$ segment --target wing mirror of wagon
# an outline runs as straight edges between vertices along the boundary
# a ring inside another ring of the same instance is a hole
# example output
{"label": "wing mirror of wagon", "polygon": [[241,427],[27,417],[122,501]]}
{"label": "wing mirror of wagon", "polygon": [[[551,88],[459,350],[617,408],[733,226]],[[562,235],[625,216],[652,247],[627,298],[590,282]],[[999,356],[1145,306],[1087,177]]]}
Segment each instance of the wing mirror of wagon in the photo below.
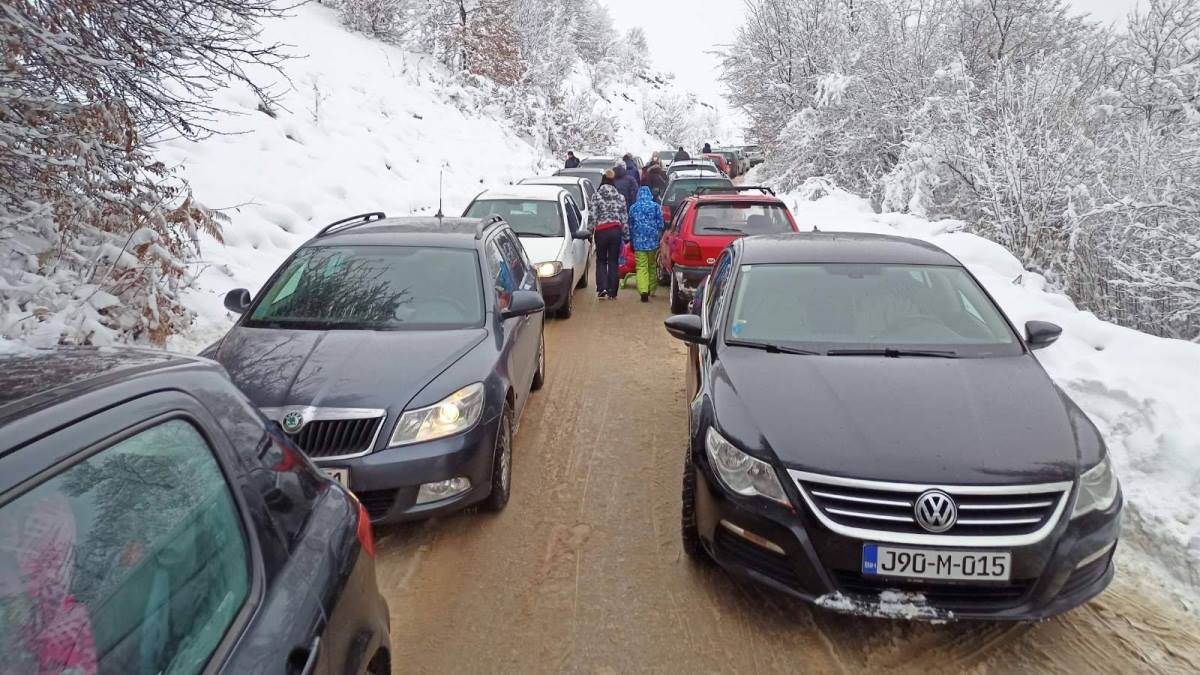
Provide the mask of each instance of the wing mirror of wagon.
{"label": "wing mirror of wagon", "polygon": [[250,307],[252,299],[250,292],[246,289],[240,288],[229,291],[225,296],[224,301],[224,305],[226,309],[237,314],[242,314]]}

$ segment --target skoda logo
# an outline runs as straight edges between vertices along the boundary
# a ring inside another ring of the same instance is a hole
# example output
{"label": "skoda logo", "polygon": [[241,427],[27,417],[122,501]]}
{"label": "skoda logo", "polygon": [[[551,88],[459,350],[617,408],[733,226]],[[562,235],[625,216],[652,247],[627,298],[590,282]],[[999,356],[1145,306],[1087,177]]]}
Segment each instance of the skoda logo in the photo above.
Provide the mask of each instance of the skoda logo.
{"label": "skoda logo", "polygon": [[301,412],[297,411],[293,411],[286,414],[283,418],[281,424],[284,431],[288,433],[295,433],[300,430],[304,423],[304,418]]}
{"label": "skoda logo", "polygon": [[947,494],[939,490],[928,490],[920,495],[915,502],[914,511],[916,522],[924,529],[933,533],[942,533],[953,527],[957,520],[957,508],[952,498]]}

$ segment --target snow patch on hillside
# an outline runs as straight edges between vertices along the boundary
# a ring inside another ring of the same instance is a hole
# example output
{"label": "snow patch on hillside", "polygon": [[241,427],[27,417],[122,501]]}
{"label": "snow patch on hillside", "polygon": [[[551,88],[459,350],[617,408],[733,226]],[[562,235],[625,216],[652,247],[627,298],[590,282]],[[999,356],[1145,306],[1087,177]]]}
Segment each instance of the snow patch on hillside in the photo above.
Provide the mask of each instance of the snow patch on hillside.
{"label": "snow patch on hillside", "polygon": [[803,230],[871,232],[905,236],[931,241],[962,261],[988,290],[1018,327],[1035,318],[1062,325],[1064,332],[1059,341],[1036,355],[1053,379],[1082,407],[1104,435],[1126,499],[1120,562],[1126,572],[1141,576],[1154,585],[1167,574],[1179,581],[1162,585],[1182,590],[1193,611],[1200,608],[1200,344],[1157,337],[1105,322],[1077,308],[1067,296],[1051,291],[1041,275],[1027,271],[1011,253],[993,241],[965,232],[964,223],[952,220],[932,221],[902,213],[875,214],[868,201],[813,178],[797,193],[782,195]]}
{"label": "snow patch on hillside", "polygon": [[223,229],[225,245],[204,237],[195,280],[184,301],[199,314],[191,332],[171,338],[170,349],[194,353],[221,336],[235,318],[222,307],[225,292],[243,286],[255,293],[277,266],[296,248],[329,222],[359,213],[381,210],[390,215],[432,215],[438,210],[439,170],[443,170],[444,213],[457,216],[478,191],[549,170],[551,159],[508,124],[479,110],[479,92],[453,84],[451,76],[431,60],[343,29],[332,10],[311,4],[294,9],[294,16],[267,24],[265,39],[288,43],[299,57],[284,64],[290,88],[270,115],[259,109],[261,103],[245,88],[232,87],[220,93],[217,104],[240,113],[219,119],[222,130],[234,133],[197,142],[167,141],[158,145],[158,157],[168,165],[179,166],[199,197],[211,207],[226,208],[231,220]]}

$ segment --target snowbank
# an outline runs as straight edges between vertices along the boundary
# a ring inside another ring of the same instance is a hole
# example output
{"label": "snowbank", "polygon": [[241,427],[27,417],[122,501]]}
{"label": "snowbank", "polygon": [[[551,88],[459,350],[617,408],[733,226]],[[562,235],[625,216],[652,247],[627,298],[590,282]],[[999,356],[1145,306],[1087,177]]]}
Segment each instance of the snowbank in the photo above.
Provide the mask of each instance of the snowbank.
{"label": "snowbank", "polygon": [[277,108],[266,114],[250,91],[236,86],[221,92],[217,104],[242,114],[218,119],[219,127],[236,135],[215,136],[199,142],[171,141],[159,144],[157,156],[168,165],[179,166],[201,200],[210,207],[227,208],[232,221],[224,226],[225,246],[205,236],[201,242],[203,260],[195,266],[197,277],[184,300],[199,316],[190,333],[170,339],[171,350],[195,352],[222,335],[234,318],[223,309],[222,298],[228,290],[243,286],[255,293],[273,270],[320,227],[339,218],[368,211],[383,211],[391,215],[433,215],[438,209],[439,168],[444,170],[444,213],[457,216],[478,191],[550,169],[549,158],[507,124],[476,109],[479,93],[449,84],[451,77],[427,56],[413,54],[343,29],[331,9],[310,4],[296,8],[292,17],[266,24],[264,39],[292,44],[291,52],[303,57],[285,63],[287,80],[278,88],[290,87]]}
{"label": "snowbank", "polygon": [[1027,320],[1040,319],[1060,324],[1064,330],[1061,340],[1036,355],[1055,381],[1083,408],[1104,434],[1127,500],[1121,561],[1125,569],[1148,576],[1170,573],[1179,583],[1162,583],[1189,596],[1194,610],[1200,605],[1200,344],[1156,337],[1099,320],[1089,312],[1078,310],[1067,296],[1049,291],[1042,276],[1025,270],[1010,252],[990,240],[964,232],[962,222],[947,220],[933,222],[910,215],[894,213],[876,214],[866,200],[811,179],[803,191],[780,196],[788,203],[802,229],[878,232],[924,239],[938,245],[965,263],[1019,327]]}

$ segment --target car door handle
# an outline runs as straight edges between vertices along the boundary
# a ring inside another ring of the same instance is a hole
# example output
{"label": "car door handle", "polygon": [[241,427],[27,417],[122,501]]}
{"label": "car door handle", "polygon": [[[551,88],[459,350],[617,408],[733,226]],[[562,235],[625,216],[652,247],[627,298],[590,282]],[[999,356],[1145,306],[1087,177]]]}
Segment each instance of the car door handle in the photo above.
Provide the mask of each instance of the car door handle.
{"label": "car door handle", "polygon": [[303,666],[300,671],[300,675],[313,675],[316,670],[320,645],[320,636],[314,637],[307,651],[307,656]]}

